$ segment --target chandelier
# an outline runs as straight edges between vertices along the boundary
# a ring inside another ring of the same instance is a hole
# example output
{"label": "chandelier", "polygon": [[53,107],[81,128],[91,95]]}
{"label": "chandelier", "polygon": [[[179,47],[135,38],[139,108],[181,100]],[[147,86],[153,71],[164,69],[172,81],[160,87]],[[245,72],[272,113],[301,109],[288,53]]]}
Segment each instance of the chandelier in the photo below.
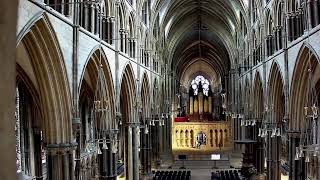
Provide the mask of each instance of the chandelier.
{"label": "chandelier", "polygon": [[[98,154],[102,154],[101,149],[105,150],[109,149],[108,144],[110,144],[112,148],[111,151],[116,154],[117,150],[117,136],[118,130],[114,128],[116,127],[112,119],[112,114],[110,108],[110,103],[108,99],[108,96],[106,88],[107,86],[106,81],[103,70],[103,67],[101,63],[101,57],[100,58],[100,64],[98,70],[98,76],[96,84],[94,97],[93,108],[91,115],[92,123],[92,137],[87,144],[87,151],[89,152],[94,151]],[[100,55],[101,56],[101,52]]]}
{"label": "chandelier", "polygon": [[309,57],[308,80],[308,91],[306,97],[306,101],[305,105],[303,109],[304,115],[304,123],[302,124],[302,128],[301,130],[299,147],[296,147],[295,161],[296,160],[298,160],[305,156],[305,162],[308,163],[310,162],[310,156],[312,156],[316,157],[319,155],[320,151],[320,145],[319,140],[320,136],[319,131],[320,133],[319,124],[319,109],[317,99],[317,93],[315,89],[315,85],[313,83],[313,75],[311,65],[311,55],[309,50]]}
{"label": "chandelier", "polygon": [[272,105],[268,107],[268,105],[265,106],[264,120],[262,121],[261,128],[259,128],[258,136],[264,138],[270,135],[271,138],[277,137],[281,136],[281,128],[278,127],[278,124],[274,118],[272,118],[273,107]]}
{"label": "chandelier", "polygon": [[158,122],[159,127],[161,127],[165,125],[165,118],[168,118],[168,115],[164,113],[163,112],[160,119],[159,116],[153,115],[152,118],[146,118],[145,124],[144,127],[144,131],[145,129],[144,133],[146,134],[150,133],[149,132],[148,124],[151,128],[152,126],[154,127],[156,126],[156,122]]}

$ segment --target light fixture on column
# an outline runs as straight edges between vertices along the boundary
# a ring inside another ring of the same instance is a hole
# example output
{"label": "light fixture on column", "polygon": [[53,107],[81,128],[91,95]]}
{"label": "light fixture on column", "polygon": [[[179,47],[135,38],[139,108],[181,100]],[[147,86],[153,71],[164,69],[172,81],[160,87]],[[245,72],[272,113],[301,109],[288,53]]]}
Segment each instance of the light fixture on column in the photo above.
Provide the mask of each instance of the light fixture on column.
{"label": "light fixture on column", "polygon": [[149,134],[148,125],[146,123],[144,131],[145,134]]}
{"label": "light fixture on column", "polygon": [[252,126],[256,126],[256,119],[253,119],[251,125]]}
{"label": "light fixture on column", "polygon": [[315,103],[314,105],[310,107],[306,106],[304,108],[305,122],[306,122],[304,126],[302,128],[300,136],[300,142],[299,147],[296,148],[296,158],[298,161],[301,157],[305,157],[305,161],[306,163],[310,162],[310,155],[317,157],[319,154],[320,146],[318,142],[319,134],[318,126],[319,122],[318,116],[319,110]]}
{"label": "light fixture on column", "polygon": [[106,141],[105,139],[103,142],[103,144],[102,149],[105,150],[109,149],[108,148]]}
{"label": "light fixture on column", "polygon": [[99,45],[98,58],[96,64],[98,64],[97,72],[97,76],[95,89],[93,102],[92,119],[93,130],[91,138],[88,143],[92,152],[94,148],[97,154],[102,154],[101,150],[108,150],[108,143],[111,145],[113,153],[117,151],[117,137],[118,131],[117,127],[122,124],[121,117],[121,113],[115,113],[115,117],[113,117],[113,113],[110,108],[111,104],[108,98],[109,94],[107,90],[108,85],[107,82],[107,78],[105,77],[104,68],[102,56],[103,51],[102,48],[102,38],[101,40],[102,32],[102,22],[105,16],[102,12],[102,0],[98,0],[94,1],[90,1],[97,7],[97,12],[99,20],[99,34],[101,35],[99,39]]}
{"label": "light fixture on column", "polygon": [[270,131],[270,137],[272,138],[281,136],[281,128],[278,127],[278,123],[272,118],[272,114],[273,108],[271,105],[269,108],[267,104],[265,107],[264,120],[262,122],[261,128],[259,128],[259,131],[258,136],[264,138],[268,136],[266,135],[269,135],[268,131],[269,133]]}
{"label": "light fixture on column", "polygon": [[305,161],[306,163],[310,162],[310,155],[314,156],[315,157],[319,156],[320,150],[320,142],[319,144],[320,139],[319,116],[318,95],[315,86],[314,74],[312,65],[313,63],[311,59],[312,55],[310,51],[309,50],[308,57],[308,71],[307,69],[308,77],[308,82],[306,100],[305,105],[303,110],[304,114],[304,122],[301,128],[300,140],[299,147],[296,148],[296,157],[299,152],[299,158],[305,156]]}

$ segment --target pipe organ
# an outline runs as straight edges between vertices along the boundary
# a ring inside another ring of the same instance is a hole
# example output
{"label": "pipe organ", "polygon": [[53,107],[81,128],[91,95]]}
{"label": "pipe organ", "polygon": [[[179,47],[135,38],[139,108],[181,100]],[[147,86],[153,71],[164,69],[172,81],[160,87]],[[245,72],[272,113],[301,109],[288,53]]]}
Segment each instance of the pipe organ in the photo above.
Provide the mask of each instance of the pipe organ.
{"label": "pipe organ", "polygon": [[230,137],[231,133],[231,128],[230,122],[219,119],[221,117],[219,109],[221,109],[222,105],[221,100],[218,94],[213,95],[209,82],[209,81],[202,76],[197,76],[191,83],[189,90],[188,97],[184,96],[187,101],[189,101],[187,105],[187,116],[184,115],[185,113],[176,117],[172,127],[172,147],[174,152],[178,153],[181,151],[201,151],[208,152],[232,150],[232,138]]}
{"label": "pipe organ", "polygon": [[213,97],[210,86],[209,85],[206,91],[201,87],[203,86],[199,86],[195,87],[198,89],[192,89],[196,86],[190,87],[189,92],[189,110],[188,112],[190,121],[212,121],[213,119]]}

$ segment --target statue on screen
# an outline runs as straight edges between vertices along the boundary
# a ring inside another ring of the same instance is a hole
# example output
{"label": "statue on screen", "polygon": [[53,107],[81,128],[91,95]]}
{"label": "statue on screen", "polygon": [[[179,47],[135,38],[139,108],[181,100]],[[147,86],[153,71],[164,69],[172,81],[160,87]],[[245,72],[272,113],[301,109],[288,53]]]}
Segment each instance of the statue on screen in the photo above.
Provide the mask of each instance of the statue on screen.
{"label": "statue on screen", "polygon": [[206,145],[206,137],[205,133],[201,132],[197,135],[196,147],[199,148],[200,148],[201,145]]}

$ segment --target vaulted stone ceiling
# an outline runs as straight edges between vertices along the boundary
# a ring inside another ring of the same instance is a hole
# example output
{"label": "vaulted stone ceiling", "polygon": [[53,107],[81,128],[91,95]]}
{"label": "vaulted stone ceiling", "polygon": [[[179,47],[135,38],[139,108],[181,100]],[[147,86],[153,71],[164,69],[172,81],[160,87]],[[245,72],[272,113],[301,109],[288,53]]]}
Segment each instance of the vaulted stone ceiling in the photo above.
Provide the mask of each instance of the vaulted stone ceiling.
{"label": "vaulted stone ceiling", "polygon": [[216,72],[222,77],[228,73],[236,55],[236,32],[239,28],[240,22],[240,11],[244,14],[245,10],[242,0],[159,0],[153,3],[157,11],[156,13],[159,13],[160,27],[162,33],[165,37],[165,46],[167,62],[176,73],[179,76],[195,59],[204,60],[209,63]]}

